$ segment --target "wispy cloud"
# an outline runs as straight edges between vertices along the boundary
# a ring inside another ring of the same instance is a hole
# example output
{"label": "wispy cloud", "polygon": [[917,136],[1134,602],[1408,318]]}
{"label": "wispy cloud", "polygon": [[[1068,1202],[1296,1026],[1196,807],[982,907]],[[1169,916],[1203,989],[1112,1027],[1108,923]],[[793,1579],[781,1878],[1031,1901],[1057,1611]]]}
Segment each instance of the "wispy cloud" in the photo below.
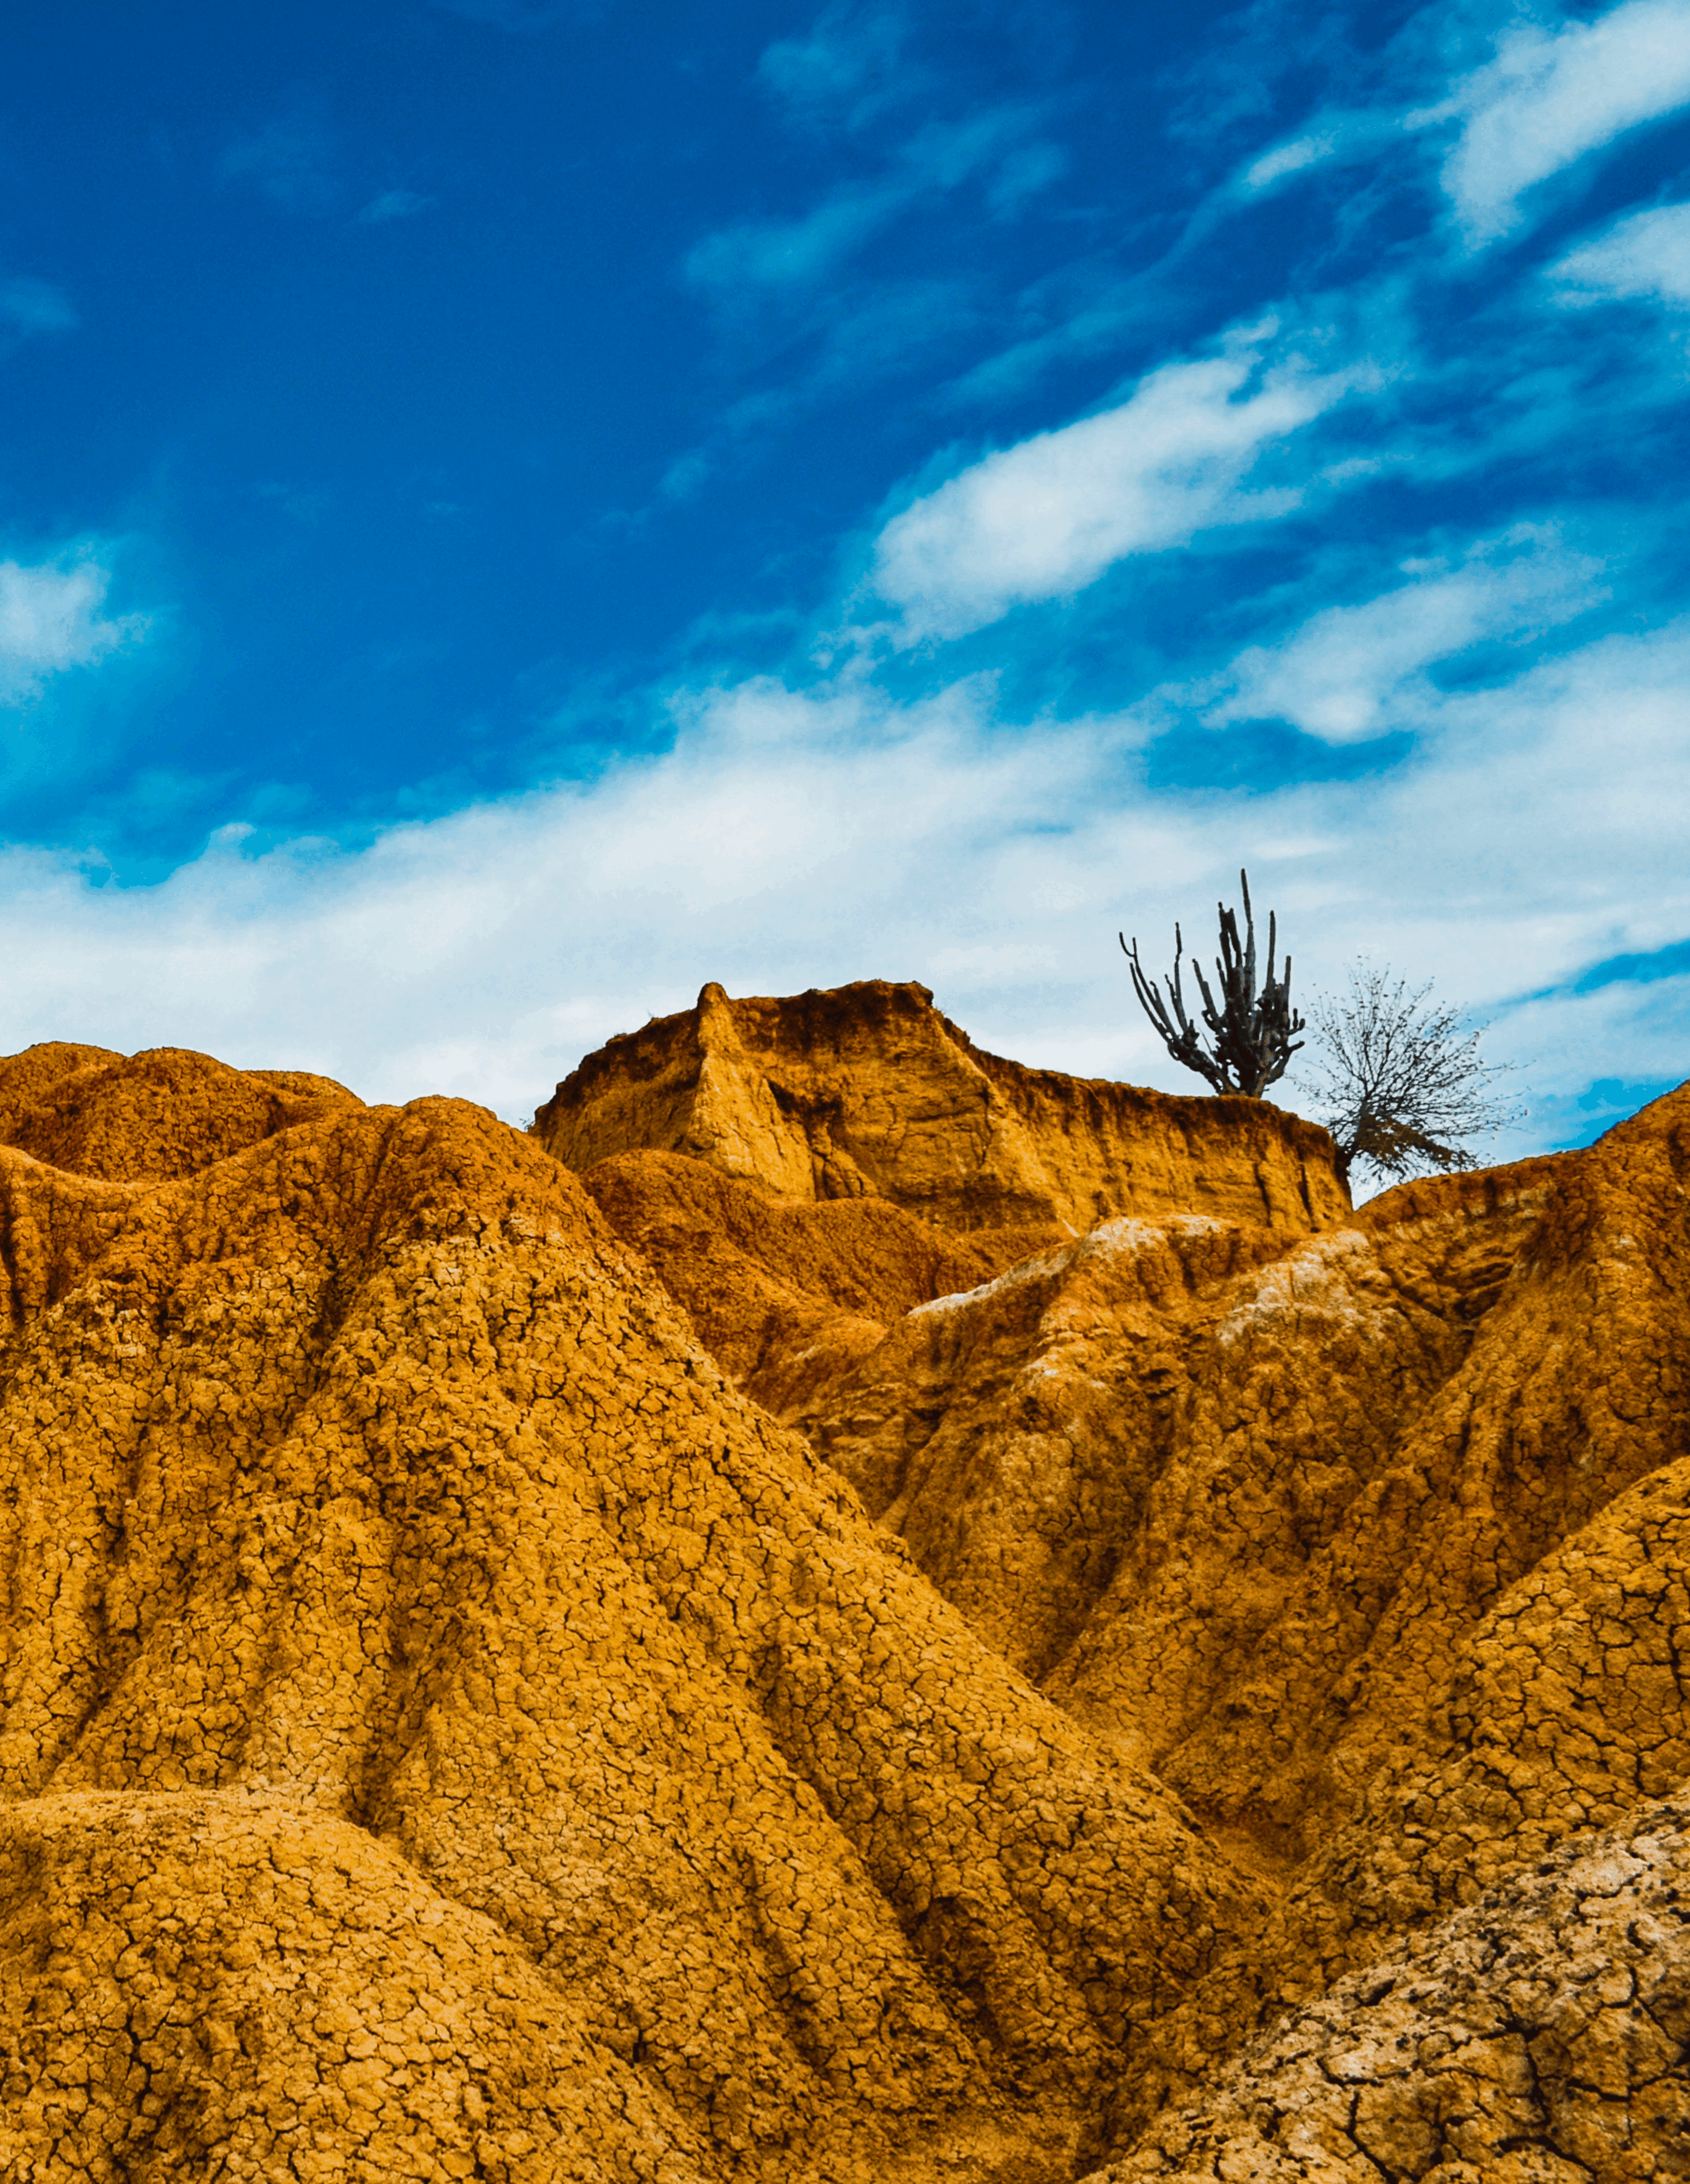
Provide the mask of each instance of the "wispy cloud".
{"label": "wispy cloud", "polygon": [[0,563],[0,705],[15,706],[38,696],[50,678],[69,669],[88,666],[142,638],[148,626],[147,618],[136,613],[108,618],[103,612],[111,573],[96,557],[84,555],[32,566],[9,560]]}
{"label": "wispy cloud", "polygon": [[[683,261],[685,280],[712,305],[725,366],[755,383],[725,404],[706,436],[669,463],[659,491],[666,501],[689,497],[756,442],[789,427],[820,404],[952,362],[958,340],[978,328],[984,295],[975,251],[964,249],[958,271],[915,273],[874,264],[872,247],[880,236],[972,189],[973,201],[961,217],[973,228],[1010,218],[1060,178],[1066,155],[1042,133],[1043,113],[1030,105],[1000,102],[959,119],[900,123],[891,143],[869,156],[869,172],[833,184],[805,211],[787,218],[735,221],[700,238]],[[776,74],[808,72],[839,87],[860,83],[871,61],[895,49],[899,20],[874,16],[857,46],[858,19],[830,10],[800,60],[787,55]]]}
{"label": "wispy cloud", "polygon": [[983,183],[993,211],[1011,212],[1022,198],[1048,186],[1063,170],[1060,151],[1037,136],[1039,116],[1029,108],[1004,105],[955,123],[930,123],[915,131],[874,178],[837,186],[807,212],[789,218],[734,223],[702,238],[688,254],[684,270],[688,281],[732,304],[745,297],[813,287],[833,275],[870,240],[923,198],[947,194],[976,180]]}
{"label": "wispy cloud", "polygon": [[1301,0],[1250,0],[1250,3],[1205,32],[1193,60],[1164,72],[1159,86],[1169,100],[1165,131],[1177,143],[1210,152],[1228,150],[1242,134],[1257,132],[1275,109],[1281,87],[1287,76],[1341,78],[1353,68],[1353,57],[1345,44],[1344,18],[1336,12]]}
{"label": "wispy cloud", "polygon": [[15,275],[0,278],[0,340],[9,333],[15,340],[75,330],[80,321],[67,295],[55,284],[31,276]]}
{"label": "wispy cloud", "polygon": [[1293,136],[1252,157],[1217,196],[1217,207],[1230,199],[1246,201],[1285,187],[1316,171],[1339,162],[1354,164],[1373,159],[1403,138],[1403,123],[1397,112],[1325,110]]}
{"label": "wispy cloud", "polygon": [[659,488],[667,500],[682,500],[700,491],[711,478],[740,458],[748,445],[841,392],[859,394],[885,380],[920,373],[974,328],[978,315],[975,298],[966,282],[909,279],[860,284],[820,299],[807,334],[811,337],[808,361],[802,372],[774,386],[759,388],[728,405],[706,440],[673,460]]}
{"label": "wispy cloud", "polygon": [[1313,615],[1279,646],[1251,646],[1236,658],[1218,684],[1227,694],[1204,714],[1210,725],[1275,717],[1333,745],[1360,742],[1426,721],[1437,700],[1426,671],[1486,643],[1519,644],[1585,611],[1608,595],[1600,561],[1566,551],[1554,533],[1524,526],[1496,539],[1478,543],[1456,562],[1422,562],[1404,566],[1410,581],[1362,604],[1329,607]]}
{"label": "wispy cloud", "polygon": [[1529,190],[1632,129],[1673,112],[1690,101],[1690,6],[1686,0],[1623,0],[1594,21],[1572,20],[1549,32],[1534,26],[1513,30],[1501,40],[1493,60],[1457,83],[1446,105],[1409,119],[1428,123],[1457,113],[1461,118],[1461,136],[1443,166],[1443,183],[1469,241],[1479,245],[1512,232],[1522,218],[1520,200]]}
{"label": "wispy cloud", "polygon": [[1041,108],[1030,105],[1002,102],[955,120],[927,122],[910,136],[901,148],[898,165],[911,190],[951,191],[971,181],[983,181],[990,208],[1001,212],[1013,211],[1022,199],[1046,189],[1066,171],[1066,159],[1062,148],[1041,133],[1046,117]]}
{"label": "wispy cloud", "polygon": [[689,252],[685,265],[686,276],[696,286],[736,295],[746,290],[805,287],[822,280],[897,213],[909,199],[908,186],[902,183],[841,189],[803,215],[788,220],[738,223],[705,237]]}
{"label": "wispy cloud", "polygon": [[943,405],[955,409],[988,408],[1023,397],[1050,369],[1072,359],[1118,354],[1129,332],[1146,317],[1142,283],[1109,264],[1094,259],[1068,267],[1035,283],[1017,299],[1014,317],[1024,327],[1030,322],[1037,330],[1023,332],[962,373],[943,390]]}
{"label": "wispy cloud", "polygon": [[292,214],[321,218],[334,212],[340,200],[340,144],[324,117],[311,106],[302,106],[231,142],[218,166],[219,179],[253,187],[274,209]]}
{"label": "wispy cloud", "polygon": [[914,92],[924,78],[905,60],[910,26],[906,9],[891,6],[851,6],[847,0],[838,0],[823,9],[806,33],[774,42],[762,53],[758,77],[790,119],[809,127],[843,120],[848,127],[859,128]]}
{"label": "wispy cloud", "polygon": [[1677,204],[1635,213],[1615,224],[1602,235],[1571,251],[1551,268],[1551,276],[1560,284],[1563,301],[1585,303],[1616,297],[1652,299],[1675,305],[1690,304],[1690,205]]}
{"label": "wispy cloud", "polygon": [[1120,405],[989,456],[914,503],[886,526],[875,543],[872,580],[878,593],[902,611],[906,637],[951,637],[985,626],[1019,604],[1078,592],[1122,557],[1183,545],[1202,531],[1284,515],[1303,498],[1298,486],[1249,486],[1246,481],[1262,451],[1308,424],[1358,384],[1355,372],[1319,372],[1294,353],[1269,369],[1263,366],[1271,327],[1234,337],[1222,356],[1166,366],[1146,376]]}
{"label": "wispy cloud", "polygon": [[1470,44],[1478,26],[1457,9],[1437,5],[1423,9],[1367,67],[1356,55],[1339,74],[1367,95],[1360,103],[1322,103],[1291,132],[1249,155],[1199,215],[1200,218],[1286,187],[1334,163],[1377,162],[1420,137],[1431,146],[1447,141],[1438,179],[1467,244],[1482,247],[1513,232],[1526,218],[1523,201],[1539,186],[1641,125],[1665,117],[1690,102],[1690,0],[1625,0],[1594,21],[1575,19],[1552,28],[1518,21],[1495,39],[1487,59],[1436,84],[1428,80],[1430,55],[1441,45]]}
{"label": "wispy cloud", "polygon": [[1338,145],[1338,132],[1329,127],[1308,133],[1278,146],[1252,160],[1242,176],[1243,187],[1252,191],[1259,192],[1329,160]]}

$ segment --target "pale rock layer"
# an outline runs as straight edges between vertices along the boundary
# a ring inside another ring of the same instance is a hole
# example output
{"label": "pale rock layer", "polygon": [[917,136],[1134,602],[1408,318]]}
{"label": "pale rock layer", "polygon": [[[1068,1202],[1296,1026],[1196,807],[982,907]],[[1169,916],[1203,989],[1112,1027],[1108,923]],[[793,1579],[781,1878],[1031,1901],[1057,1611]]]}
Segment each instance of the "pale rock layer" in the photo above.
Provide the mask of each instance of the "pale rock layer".
{"label": "pale rock layer", "polygon": [[1678,1802],[1641,1807],[1627,1825],[1567,1845],[1514,1883],[1395,1949],[1367,1972],[1344,1980],[1246,2049],[1199,2103],[1158,2118],[1133,2154],[1094,2175],[1090,2184],[1663,2184],[1690,2174],[1690,1808]]}

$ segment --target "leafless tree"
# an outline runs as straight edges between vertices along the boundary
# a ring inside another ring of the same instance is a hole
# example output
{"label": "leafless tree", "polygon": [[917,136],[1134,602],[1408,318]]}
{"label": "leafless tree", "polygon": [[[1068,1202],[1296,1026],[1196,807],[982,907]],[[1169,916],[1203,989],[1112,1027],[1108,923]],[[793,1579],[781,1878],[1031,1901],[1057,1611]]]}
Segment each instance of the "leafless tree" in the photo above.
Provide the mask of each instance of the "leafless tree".
{"label": "leafless tree", "polygon": [[1384,1180],[1397,1181],[1415,1174],[1471,1168],[1478,1164],[1467,1141],[1489,1134],[1518,1118],[1520,1110],[1495,1090],[1511,1066],[1481,1060],[1478,1048],[1483,1029],[1466,1030],[1455,1008],[1429,1002],[1430,985],[1410,990],[1404,980],[1362,957],[1352,966],[1346,991],[1318,998],[1313,1006],[1318,1060],[1310,1083],[1317,1117],[1334,1136],[1344,1179],[1358,1159]]}
{"label": "leafless tree", "polygon": [[1274,976],[1277,928],[1271,911],[1264,979],[1258,995],[1256,935],[1246,872],[1240,871],[1246,937],[1240,944],[1235,911],[1217,903],[1221,952],[1216,966],[1219,1003],[1194,959],[1192,966],[1202,997],[1201,1029],[1188,1017],[1182,985],[1182,935],[1176,924],[1176,957],[1172,977],[1164,981],[1167,999],[1142,969],[1135,938],[1130,948],[1124,933],[1117,935],[1130,964],[1135,995],[1174,1059],[1206,1080],[1215,1092],[1259,1097],[1281,1077],[1302,1043],[1293,1039],[1305,1023],[1290,1007],[1291,957],[1286,956],[1281,977]]}

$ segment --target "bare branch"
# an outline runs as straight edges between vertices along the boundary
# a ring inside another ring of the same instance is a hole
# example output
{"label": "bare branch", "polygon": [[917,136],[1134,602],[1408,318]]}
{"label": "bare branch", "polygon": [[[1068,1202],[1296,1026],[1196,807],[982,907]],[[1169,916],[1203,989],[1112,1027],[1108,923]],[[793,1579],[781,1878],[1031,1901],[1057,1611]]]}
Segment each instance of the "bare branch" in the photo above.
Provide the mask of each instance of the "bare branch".
{"label": "bare branch", "polygon": [[1413,989],[1363,958],[1352,967],[1346,993],[1319,997],[1313,1011],[1324,1069],[1312,1086],[1320,1118],[1333,1134],[1344,1176],[1359,1159],[1381,1178],[1396,1181],[1420,1173],[1451,1171],[1477,1165],[1470,1143],[1517,1119],[1519,1109],[1495,1092],[1510,1067],[1484,1062],[1478,1053],[1481,1030],[1465,1030],[1455,1008],[1429,1003],[1430,985]]}

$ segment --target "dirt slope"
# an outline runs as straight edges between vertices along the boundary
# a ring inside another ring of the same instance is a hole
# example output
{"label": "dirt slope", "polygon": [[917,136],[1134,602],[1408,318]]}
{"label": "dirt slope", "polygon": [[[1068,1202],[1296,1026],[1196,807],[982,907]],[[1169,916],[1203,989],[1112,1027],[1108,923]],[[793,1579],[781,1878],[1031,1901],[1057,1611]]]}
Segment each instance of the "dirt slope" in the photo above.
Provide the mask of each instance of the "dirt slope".
{"label": "dirt slope", "polygon": [[987,1281],[1030,1253],[1065,1240],[1066,1231],[1055,1224],[982,1229],[964,1236],[935,1228],[882,1198],[860,1198],[816,1203],[785,1203],[758,1186],[683,1156],[647,1151],[612,1156],[585,1172],[582,1182],[619,1236],[641,1253],[686,1314],[695,1333],[737,1386],[784,1423],[802,1421],[816,1391],[833,1386],[851,1363],[883,1341],[890,1327],[926,1301]]}
{"label": "dirt slope", "polygon": [[1690,1916],[1683,1882],[1690,1864],[1690,1809],[1680,1802],[1643,1808],[1628,1826],[1578,1842],[1339,1985],[1248,2049],[1199,2103],[1159,2119],[1134,2154],[1095,2175],[1091,2184],[1584,2184],[1584,2179],[1681,2179],[1690,2169]]}
{"label": "dirt slope", "polygon": [[1153,1781],[1118,1767],[984,1647],[804,1447],[734,1392],[574,1182],[537,1147],[464,1103],[425,1100],[404,1111],[340,1107],[169,1183],[112,1183],[0,1151],[11,1327],[0,1368],[0,1781],[7,1798],[0,1875],[0,2172],[48,2179],[237,2175],[683,2178],[1061,2177],[1101,2085],[1259,1908],[1252,1891]]}

